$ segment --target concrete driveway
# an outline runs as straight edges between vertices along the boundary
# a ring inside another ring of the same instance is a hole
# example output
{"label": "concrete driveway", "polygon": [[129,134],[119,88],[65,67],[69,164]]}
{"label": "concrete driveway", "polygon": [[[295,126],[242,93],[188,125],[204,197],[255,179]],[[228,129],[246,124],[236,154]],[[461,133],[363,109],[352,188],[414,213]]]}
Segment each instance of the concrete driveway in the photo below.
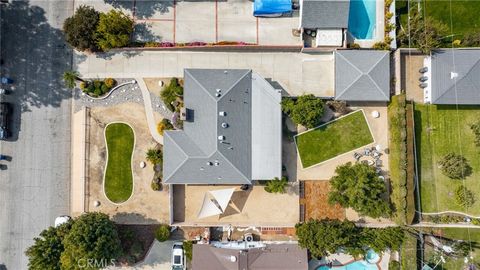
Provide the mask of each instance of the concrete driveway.
{"label": "concrete driveway", "polygon": [[114,54],[84,55],[76,55],[77,70],[85,77],[115,77],[119,78],[134,77],[183,77],[184,68],[230,68],[251,69],[267,79],[275,82],[289,94],[294,96],[309,93],[322,97],[331,97],[334,93],[334,61],[332,52],[312,54],[295,53],[264,52],[260,53],[246,52],[203,52],[181,51],[135,51]]}

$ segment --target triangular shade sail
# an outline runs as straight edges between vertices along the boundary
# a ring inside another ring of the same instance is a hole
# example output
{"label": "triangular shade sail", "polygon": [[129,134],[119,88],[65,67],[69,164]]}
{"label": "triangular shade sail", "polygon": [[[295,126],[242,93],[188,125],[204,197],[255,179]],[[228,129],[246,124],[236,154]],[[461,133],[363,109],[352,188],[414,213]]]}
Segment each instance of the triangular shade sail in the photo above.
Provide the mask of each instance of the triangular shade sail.
{"label": "triangular shade sail", "polygon": [[197,217],[199,218],[203,218],[211,216],[218,215],[224,212],[228,205],[235,189],[234,187],[230,189],[225,189],[219,190],[209,191],[205,193],[203,202],[200,210]]}

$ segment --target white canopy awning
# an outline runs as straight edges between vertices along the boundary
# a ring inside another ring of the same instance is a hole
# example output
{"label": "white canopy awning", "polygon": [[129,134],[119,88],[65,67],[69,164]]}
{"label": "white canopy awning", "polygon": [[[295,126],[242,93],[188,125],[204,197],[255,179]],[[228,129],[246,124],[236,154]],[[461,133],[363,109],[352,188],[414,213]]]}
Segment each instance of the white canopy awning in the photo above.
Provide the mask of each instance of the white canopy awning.
{"label": "white canopy awning", "polygon": [[235,190],[235,187],[230,189],[226,189],[209,191],[205,193],[204,198],[201,209],[198,214],[198,218],[203,218],[216,215],[223,213],[226,209]]}

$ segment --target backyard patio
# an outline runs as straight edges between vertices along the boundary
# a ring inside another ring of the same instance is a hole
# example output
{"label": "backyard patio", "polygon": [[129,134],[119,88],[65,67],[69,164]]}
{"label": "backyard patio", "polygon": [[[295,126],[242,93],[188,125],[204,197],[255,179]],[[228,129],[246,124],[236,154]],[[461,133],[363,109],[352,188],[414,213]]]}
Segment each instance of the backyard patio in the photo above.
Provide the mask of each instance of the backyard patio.
{"label": "backyard patio", "polygon": [[[311,153],[318,153],[313,157],[319,164],[307,163],[311,167],[304,168],[300,158],[297,159],[297,179],[302,180],[327,180],[332,177],[337,166],[350,162],[354,163],[357,161],[369,163],[371,165],[377,165],[383,175],[388,175],[388,156],[385,150],[388,146],[388,138],[387,107],[381,104],[357,103],[351,109],[362,109],[365,115],[365,119],[368,124],[362,128],[357,126],[359,123],[352,123],[354,126],[346,125],[342,135],[336,136],[327,135],[325,141],[318,145],[323,147]],[[363,141],[355,141],[358,135],[359,130],[363,132],[363,135],[371,133],[373,140],[369,140],[367,136],[361,136]],[[378,158],[373,156],[375,148],[379,144]],[[374,111],[378,112],[378,118],[371,116]],[[356,159],[354,153],[362,154],[362,157]],[[330,154],[327,159],[323,152],[328,152]],[[365,153],[365,149],[369,149],[370,153]],[[347,139],[354,141],[346,142]],[[369,131],[365,132],[369,127]]]}
{"label": "backyard patio", "polygon": [[264,190],[264,186],[255,185],[245,192],[236,188],[226,209],[223,213],[203,218],[199,218],[199,214],[202,208],[202,203],[207,192],[235,188],[234,186],[174,185],[174,190],[173,194],[174,200],[174,225],[207,226],[219,226],[223,225],[244,226],[286,226],[293,227],[299,220],[299,205],[298,184],[294,183],[287,188],[287,192],[283,194],[268,193]]}

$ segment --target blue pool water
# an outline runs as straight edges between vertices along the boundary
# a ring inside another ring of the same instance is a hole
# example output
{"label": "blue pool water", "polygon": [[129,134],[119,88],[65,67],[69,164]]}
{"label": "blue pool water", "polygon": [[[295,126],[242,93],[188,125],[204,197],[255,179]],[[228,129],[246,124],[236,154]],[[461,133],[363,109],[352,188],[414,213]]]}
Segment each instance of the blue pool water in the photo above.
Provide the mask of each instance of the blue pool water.
{"label": "blue pool water", "polygon": [[364,261],[357,261],[347,265],[339,267],[335,267],[331,268],[327,266],[321,266],[315,270],[378,270],[378,267],[374,264],[370,264]]}
{"label": "blue pool water", "polygon": [[376,0],[350,0],[349,20],[348,27],[348,31],[357,39],[372,39],[374,34],[376,22]]}

